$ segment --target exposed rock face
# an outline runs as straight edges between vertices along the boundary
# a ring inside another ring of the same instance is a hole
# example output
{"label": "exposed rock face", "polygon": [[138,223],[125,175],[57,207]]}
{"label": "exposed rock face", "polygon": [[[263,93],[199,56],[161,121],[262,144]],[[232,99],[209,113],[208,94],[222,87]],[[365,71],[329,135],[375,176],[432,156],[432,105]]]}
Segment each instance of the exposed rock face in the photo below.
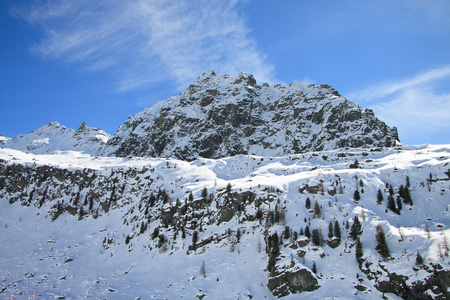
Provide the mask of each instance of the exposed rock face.
{"label": "exposed rock face", "polygon": [[294,293],[305,291],[311,291],[315,290],[319,288],[318,282],[315,276],[307,269],[297,265],[293,267],[289,266],[278,266],[271,276],[270,275],[267,287],[272,291],[274,296],[281,297]]}
{"label": "exposed rock face", "polygon": [[[450,287],[450,271],[446,270],[442,270],[442,266],[436,263],[433,270],[424,265],[424,267],[431,274],[427,278],[408,283],[408,277],[394,273],[388,273],[388,280],[381,281],[375,286],[379,291],[385,293],[392,293],[404,299],[449,299],[450,295],[449,289]],[[429,290],[433,291],[434,297],[429,296]]]}
{"label": "exposed rock face", "polygon": [[86,153],[93,154],[101,150],[105,145],[110,136],[110,135],[100,129],[87,127],[84,120],[77,130],[74,130],[66,127],[56,122],[49,123],[27,134],[19,135],[14,138],[3,141],[2,146],[9,148],[37,154],[51,153],[57,150],[72,150],[85,151]]}
{"label": "exposed rock face", "polygon": [[390,128],[375,117],[373,111],[367,109],[363,111],[358,105],[349,101],[328,85],[320,85],[293,83],[288,86],[263,84],[258,85],[252,75],[241,73],[233,77],[227,75],[217,76],[212,71],[202,75],[182,93],[143,111],[128,119],[108,142],[104,151],[105,155],[128,156],[174,157],[189,160],[200,157],[209,158],[217,158],[242,154],[270,155],[278,156],[315,150],[325,150],[346,147],[376,147],[393,146],[398,140],[396,128]]}

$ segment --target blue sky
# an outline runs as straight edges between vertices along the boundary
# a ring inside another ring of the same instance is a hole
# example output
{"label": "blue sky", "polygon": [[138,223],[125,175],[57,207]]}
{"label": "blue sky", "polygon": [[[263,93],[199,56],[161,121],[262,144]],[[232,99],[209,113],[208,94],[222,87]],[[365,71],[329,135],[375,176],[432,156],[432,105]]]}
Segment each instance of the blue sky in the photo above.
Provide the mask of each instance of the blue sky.
{"label": "blue sky", "polygon": [[70,128],[77,128],[83,119],[88,126],[102,128],[112,135],[128,117],[155,103],[177,94],[203,73],[213,69],[219,74],[235,74],[242,71],[254,74],[258,82],[280,83],[287,84],[294,81],[330,84],[347,98],[365,108],[373,108],[377,116],[389,125],[398,127],[401,141],[408,144],[450,144],[450,0],[399,0],[285,1],[261,0],[201,1],[122,0],[101,1],[91,0],[63,1],[2,0],[0,4],[0,133],[10,137],[29,132],[54,120]]}

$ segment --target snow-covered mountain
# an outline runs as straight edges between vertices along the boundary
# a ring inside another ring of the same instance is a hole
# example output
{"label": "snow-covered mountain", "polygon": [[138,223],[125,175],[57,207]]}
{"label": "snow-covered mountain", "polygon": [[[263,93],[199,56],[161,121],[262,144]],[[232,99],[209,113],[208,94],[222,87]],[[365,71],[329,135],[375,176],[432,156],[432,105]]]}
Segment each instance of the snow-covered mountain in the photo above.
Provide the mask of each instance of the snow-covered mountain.
{"label": "snow-covered mountain", "polygon": [[4,142],[8,140],[9,140],[9,138],[4,136],[1,134],[0,135],[0,145]]}
{"label": "snow-covered mountain", "polygon": [[125,299],[272,299],[278,297],[291,299],[448,299],[450,283],[449,241],[450,145],[436,146],[403,146],[395,148],[354,148],[311,152],[280,157],[246,155],[215,159],[200,159],[189,162],[175,159],[94,157],[81,152],[67,151],[52,155],[37,155],[9,149],[0,149],[0,292],[0,297],[32,296],[35,290],[37,298],[78,299],[90,298]]}
{"label": "snow-covered mountain", "polygon": [[53,122],[30,133],[10,139],[0,137],[0,297],[20,296],[50,299],[271,299],[279,297],[292,299],[450,299],[450,228],[450,145],[405,146],[398,143],[397,131],[376,118],[370,109],[363,110],[329,86],[294,83],[289,86],[258,84],[250,74],[216,76],[210,72],[202,75],[182,93],[130,117],[112,137],[101,130],[87,127],[84,121],[76,131]]}
{"label": "snow-covered mountain", "polygon": [[363,110],[356,104],[349,101],[328,85],[305,84],[296,82],[286,86],[280,84],[270,85],[265,83],[258,85],[251,74],[241,73],[233,77],[226,75],[218,76],[211,70],[201,76],[183,92],[142,111],[126,120],[112,137],[100,129],[90,128],[84,123],[76,130],[65,127],[56,122],[50,123],[30,133],[0,142],[3,147],[25,151],[36,154],[49,153],[59,150],[77,150],[92,154],[122,157],[132,156],[149,157],[166,157],[191,160],[201,157],[206,158],[219,158],[241,154],[280,156],[311,151],[326,150],[348,147],[389,147],[398,144],[397,128],[389,128],[386,124],[375,117],[373,111],[369,109]]}
{"label": "snow-covered mountain", "polygon": [[73,150],[83,151],[90,154],[93,154],[99,151],[103,148],[110,137],[110,135],[100,129],[87,127],[84,120],[77,130],[74,130],[66,127],[56,122],[49,123],[27,134],[19,135],[11,139],[0,141],[2,147],[14,149],[36,154],[52,153],[56,151]]}
{"label": "snow-covered mountain", "polygon": [[122,157],[130,156],[153,157],[171,157],[190,160],[200,157],[209,158],[218,158],[240,154],[280,156],[311,151],[336,149],[346,147],[387,147],[395,145],[398,140],[396,128],[390,128],[384,123],[376,118],[370,109],[363,110],[356,104],[349,101],[328,85],[293,83],[288,86],[279,84],[271,85],[266,84],[258,85],[252,75],[244,73],[231,77],[227,75],[218,76],[212,71],[202,75],[182,93],[143,111],[131,117],[124,123],[107,143],[104,154]]}

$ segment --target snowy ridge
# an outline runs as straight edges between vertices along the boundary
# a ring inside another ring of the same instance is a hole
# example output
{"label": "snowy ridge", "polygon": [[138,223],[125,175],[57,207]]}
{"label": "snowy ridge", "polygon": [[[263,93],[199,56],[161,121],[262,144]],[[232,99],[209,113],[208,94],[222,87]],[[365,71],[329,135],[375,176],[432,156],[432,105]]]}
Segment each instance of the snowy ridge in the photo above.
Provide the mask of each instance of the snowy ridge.
{"label": "snowy ridge", "polygon": [[78,129],[74,130],[61,125],[57,122],[50,123],[30,133],[13,138],[0,140],[0,146],[37,154],[52,153],[56,151],[75,150],[97,155],[125,157],[133,156],[146,157],[163,157],[193,160],[201,157],[208,158],[219,158],[243,154],[248,155],[281,156],[312,151],[328,150],[347,147],[389,147],[399,144],[396,127],[390,128],[383,122],[377,119],[371,109],[362,110],[357,104],[350,102],[329,85],[318,85],[295,82],[287,86],[279,84],[271,85],[264,83],[259,85],[251,74],[241,73],[234,76],[225,75],[219,76],[211,71],[202,75],[180,94],[147,108],[126,120],[112,137],[100,129],[86,127],[84,121]]}
{"label": "snowy ridge", "polygon": [[36,154],[52,153],[56,151],[73,150],[83,151],[90,154],[94,154],[102,149],[110,137],[110,135],[100,129],[88,127],[86,125],[83,121],[79,128],[75,130],[66,127],[56,122],[49,123],[27,134],[20,135],[10,139],[2,141],[1,146],[4,147],[23,151]]}
{"label": "snowy ridge", "polygon": [[202,75],[179,95],[160,102],[128,119],[118,130],[108,142],[104,151],[104,155],[154,157],[169,157],[190,160],[200,157],[217,158],[242,154],[280,156],[318,150],[327,150],[346,147],[382,147],[395,145],[398,141],[397,131],[388,127],[374,116],[371,110],[363,110],[356,104],[349,101],[328,85],[293,83],[288,86],[263,84],[259,86],[251,74],[241,73],[233,77],[226,75],[218,76],[212,71]]}
{"label": "snowy ridge", "polygon": [[4,142],[8,140],[9,140],[9,138],[4,136],[0,134],[0,145]]}
{"label": "snowy ridge", "polygon": [[[1,295],[32,295],[35,289],[40,297],[131,299],[136,298],[260,299],[283,295],[287,299],[379,299],[383,294],[392,299],[406,298],[412,295],[422,299],[444,299],[448,296],[449,279],[448,237],[450,222],[449,204],[450,182],[450,145],[425,145],[391,148],[363,148],[317,151],[279,157],[241,155],[214,160],[202,158],[189,162],[175,159],[95,157],[75,151],[64,151],[51,155],[37,155],[9,149],[0,149],[0,233],[4,241],[0,246]],[[376,249],[376,225],[383,226],[391,257],[385,260]],[[360,264],[355,256],[356,242],[351,236],[356,215],[361,223],[361,230],[355,233],[364,246]],[[391,189],[403,207],[393,212],[387,204]],[[340,238],[328,235],[329,223],[340,224]],[[316,244],[313,236],[306,237],[306,226],[312,232],[316,229],[322,232],[322,239]],[[412,203],[400,198],[400,190],[408,185]],[[416,264],[417,252],[424,259],[424,264]],[[303,279],[304,285],[294,285],[295,278]],[[384,199],[378,203],[377,194],[380,189]],[[274,250],[275,233],[279,254]],[[320,211],[316,216],[315,201],[319,205]],[[308,198],[312,204],[310,208],[305,207]],[[439,284],[427,278],[438,278]],[[355,201],[356,190],[361,197]]]}

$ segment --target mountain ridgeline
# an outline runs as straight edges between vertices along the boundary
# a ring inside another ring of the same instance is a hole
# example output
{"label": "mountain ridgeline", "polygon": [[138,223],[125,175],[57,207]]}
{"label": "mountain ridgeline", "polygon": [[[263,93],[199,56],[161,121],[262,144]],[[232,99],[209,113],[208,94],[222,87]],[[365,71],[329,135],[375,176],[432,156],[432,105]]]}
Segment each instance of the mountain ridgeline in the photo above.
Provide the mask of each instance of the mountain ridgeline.
{"label": "mountain ridgeline", "polygon": [[[287,86],[279,84],[271,85],[264,83],[259,85],[251,74],[241,73],[233,77],[226,75],[217,76],[212,70],[202,75],[183,92],[129,117],[112,137],[98,129],[89,128],[83,123],[83,132],[93,132],[86,136],[86,143],[80,142],[80,133],[76,136],[67,128],[54,122],[30,133],[3,142],[5,147],[35,153],[50,153],[55,150],[81,150],[94,155],[125,157],[131,156],[148,157],[167,157],[185,160],[194,160],[198,158],[220,158],[242,154],[247,155],[278,156],[342,148],[391,147],[399,141],[396,128],[390,128],[383,122],[376,118],[372,110],[368,109],[363,110],[356,104],[346,99],[330,86],[325,84],[319,85],[295,82]],[[54,134],[55,128],[68,134]]]}
{"label": "mountain ridgeline", "polygon": [[103,154],[119,156],[172,157],[187,160],[198,158],[218,158],[243,154],[280,156],[310,151],[325,150],[347,147],[392,147],[398,140],[396,128],[389,128],[386,124],[375,117],[373,111],[369,109],[363,110],[356,104],[349,101],[328,85],[293,83],[288,86],[279,84],[271,85],[266,84],[258,85],[252,75],[241,73],[233,77],[227,75],[217,76],[211,71],[202,75],[182,93],[143,111],[128,119],[108,142]]}

